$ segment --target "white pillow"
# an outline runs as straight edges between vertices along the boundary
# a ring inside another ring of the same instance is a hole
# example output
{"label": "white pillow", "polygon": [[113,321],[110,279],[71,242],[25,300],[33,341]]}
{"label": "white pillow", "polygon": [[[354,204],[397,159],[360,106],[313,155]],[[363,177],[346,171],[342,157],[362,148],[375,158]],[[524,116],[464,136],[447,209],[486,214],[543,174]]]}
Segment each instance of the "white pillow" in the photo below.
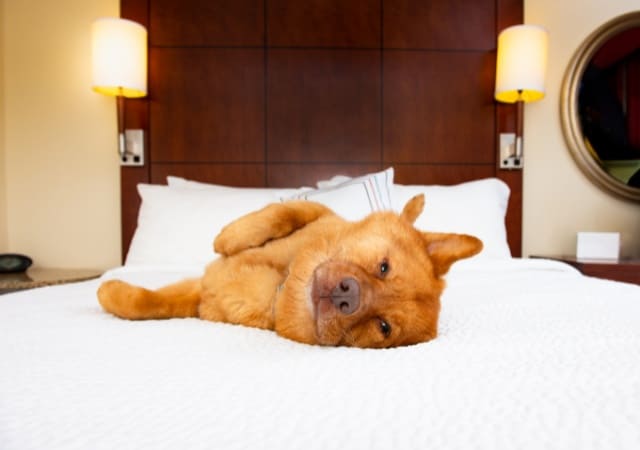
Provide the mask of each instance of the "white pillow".
{"label": "white pillow", "polygon": [[510,191],[507,185],[496,177],[449,186],[425,185],[394,185],[393,194],[394,209],[400,212],[408,200],[420,193],[425,193],[425,205],[424,210],[415,223],[416,228],[425,231],[450,232],[471,234],[481,239],[484,245],[482,252],[475,257],[500,258],[509,258],[511,255],[506,236],[505,218]]}
{"label": "white pillow", "polygon": [[221,185],[190,180],[180,177],[170,175],[166,177],[168,187],[169,186],[172,187],[182,188],[203,189],[233,189],[232,187]]}
{"label": "white pillow", "polygon": [[126,260],[125,265],[164,265],[205,264],[216,257],[213,248],[214,238],[224,226],[243,215],[261,208],[270,203],[278,202],[283,195],[289,193],[276,189],[252,189],[230,188],[198,189],[161,185],[139,184],[138,191],[142,200],[138,217],[138,222]]}
{"label": "white pillow", "polygon": [[370,213],[376,211],[393,209],[392,196],[394,169],[391,167],[383,171],[354,178],[348,178],[344,182],[319,189],[312,189],[301,192],[289,198],[289,200],[302,199],[317,202],[329,207],[337,214],[348,220],[360,220]]}
{"label": "white pillow", "polygon": [[336,175],[331,178],[326,180],[321,180],[316,183],[317,188],[324,189],[336,186],[349,181],[354,178],[348,176],[342,175]]}
{"label": "white pillow", "polygon": [[426,201],[425,210],[415,223],[418,229],[429,231],[455,232],[473,234],[484,241],[484,249],[479,256],[498,258],[510,258],[504,221],[510,189],[501,181],[497,179],[478,180],[453,186],[393,185],[393,167],[385,171],[356,178],[326,189],[306,190],[300,194],[300,189],[254,188],[238,188],[197,182],[169,176],[171,186],[140,184],[138,190],[142,198],[137,227],[126,260],[126,265],[171,264],[205,264],[216,257],[212,247],[214,238],[224,226],[243,215],[285,198],[305,198],[323,203],[348,220],[357,220],[376,210],[393,209],[400,212],[408,200],[419,193],[424,193]]}
{"label": "white pillow", "polygon": [[281,200],[302,192],[312,188],[266,188],[234,187],[209,183],[195,181],[170,175],[166,177],[168,186],[172,188],[208,190],[217,192],[221,194],[228,193],[242,193],[248,195],[255,195],[260,196],[266,194],[275,194],[277,201]]}

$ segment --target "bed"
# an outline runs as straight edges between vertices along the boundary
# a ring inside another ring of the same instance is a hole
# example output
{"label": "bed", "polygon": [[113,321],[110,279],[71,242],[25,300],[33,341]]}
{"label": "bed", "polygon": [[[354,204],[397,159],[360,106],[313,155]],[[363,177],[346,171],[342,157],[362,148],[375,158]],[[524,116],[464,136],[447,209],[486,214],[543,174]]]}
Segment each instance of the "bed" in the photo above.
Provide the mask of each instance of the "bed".
{"label": "bed", "polygon": [[[499,170],[496,150],[500,133],[515,131],[514,108],[493,102],[496,38],[501,29],[523,21],[522,1],[466,0],[462,1],[264,0],[120,0],[121,16],[143,23],[149,31],[149,97],[126,101],[125,127],[145,130],[145,166],[121,168],[122,263],[96,280],[0,295],[0,450],[155,449],[581,449],[640,449],[640,286],[585,277],[561,262],[522,258],[522,171]],[[218,228],[238,215],[269,202],[300,198],[324,202],[352,221],[377,208],[398,209],[411,196],[424,191],[426,207],[416,226],[422,229],[476,234],[486,246],[477,257],[455,264],[447,276],[438,339],[419,345],[385,350],[315,347],[294,343],[266,331],[193,319],[135,322],[119,320],[103,312],[94,295],[101,281],[115,277],[152,288],[200,272],[214,256],[210,244]]]}
{"label": "bed", "polygon": [[[393,168],[355,178],[335,177],[317,185],[288,189],[238,189],[170,176],[168,183],[139,185],[142,204],[137,228],[125,263],[104,273],[100,279],[0,295],[0,448],[4,450],[50,449],[197,449],[292,448],[321,449],[365,448],[376,449],[640,449],[640,286],[586,277],[568,265],[553,261],[510,257],[504,221],[510,191],[504,182],[491,178],[450,186],[402,185],[393,182]],[[152,288],[189,276],[198,276],[213,255],[210,238],[226,218],[261,203],[302,197],[329,204],[353,220],[375,208],[395,208],[416,192],[426,193],[427,209],[418,221],[418,227],[475,233],[485,241],[485,250],[473,258],[455,264],[447,277],[448,286],[443,296],[439,338],[423,344],[384,350],[310,346],[288,341],[268,331],[191,319],[135,322],[120,320],[102,311],[94,295],[101,280],[118,278]]]}

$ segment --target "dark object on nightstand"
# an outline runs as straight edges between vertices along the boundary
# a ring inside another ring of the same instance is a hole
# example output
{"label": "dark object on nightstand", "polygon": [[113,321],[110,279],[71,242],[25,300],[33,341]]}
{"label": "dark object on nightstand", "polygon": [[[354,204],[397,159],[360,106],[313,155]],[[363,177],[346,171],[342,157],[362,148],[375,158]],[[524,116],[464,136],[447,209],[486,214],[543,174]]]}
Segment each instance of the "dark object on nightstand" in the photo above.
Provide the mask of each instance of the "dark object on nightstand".
{"label": "dark object on nightstand", "polygon": [[5,254],[0,254],[0,273],[14,273],[25,272],[32,264],[32,259],[25,255],[10,253]]}
{"label": "dark object on nightstand", "polygon": [[601,260],[595,259],[578,259],[574,256],[530,256],[533,258],[542,258],[560,261],[571,265],[579,270],[583,275],[636,284],[640,285],[640,259]]}

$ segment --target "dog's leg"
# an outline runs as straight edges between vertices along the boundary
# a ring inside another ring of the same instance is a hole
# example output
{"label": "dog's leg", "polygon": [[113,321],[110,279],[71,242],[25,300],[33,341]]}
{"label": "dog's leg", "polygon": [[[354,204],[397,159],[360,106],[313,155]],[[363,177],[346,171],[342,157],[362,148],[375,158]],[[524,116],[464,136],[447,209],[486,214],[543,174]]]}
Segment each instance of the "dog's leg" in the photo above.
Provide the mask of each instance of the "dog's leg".
{"label": "dog's leg", "polygon": [[330,209],[318,203],[305,201],[290,201],[282,203],[272,204],[260,210],[246,215],[225,226],[214,241],[214,249],[217,253],[227,256],[233,255],[249,248],[258,247],[271,240],[284,237],[325,215],[334,215]]}
{"label": "dog's leg", "polygon": [[199,307],[199,317],[206,320],[230,323],[266,329],[274,329],[273,303],[278,289],[284,278],[283,269],[275,266],[266,261],[260,261],[250,255],[241,254],[227,258],[222,258],[211,264],[202,280],[202,300]]}
{"label": "dog's leg", "polygon": [[154,291],[132,285],[119,280],[110,280],[103,283],[98,290],[98,298],[100,303],[105,310],[121,318],[136,320],[149,319],[164,319],[176,317],[198,317],[198,306],[200,302],[201,286],[201,279],[187,279]]}

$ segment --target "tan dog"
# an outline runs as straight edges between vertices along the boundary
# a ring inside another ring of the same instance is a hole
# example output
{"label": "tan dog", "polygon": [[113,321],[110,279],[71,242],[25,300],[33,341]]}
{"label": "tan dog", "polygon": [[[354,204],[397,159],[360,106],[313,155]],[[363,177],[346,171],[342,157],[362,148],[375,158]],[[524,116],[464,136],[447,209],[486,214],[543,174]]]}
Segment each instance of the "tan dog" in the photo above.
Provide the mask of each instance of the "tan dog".
{"label": "tan dog", "polygon": [[187,280],[153,291],[115,280],[104,282],[98,292],[99,301],[105,310],[125,319],[158,319],[178,317],[194,317],[273,330],[283,337],[309,344],[367,347],[388,347],[420,343],[436,337],[441,293],[445,284],[442,277],[455,261],[475,254],[482,249],[481,241],[469,235],[419,232],[412,225],[423,209],[424,197],[420,195],[410,200],[399,215],[392,212],[376,212],[357,222],[347,222],[319,203],[300,201],[274,204],[240,218],[225,227],[214,241],[214,250],[223,256],[209,265],[202,278]]}

